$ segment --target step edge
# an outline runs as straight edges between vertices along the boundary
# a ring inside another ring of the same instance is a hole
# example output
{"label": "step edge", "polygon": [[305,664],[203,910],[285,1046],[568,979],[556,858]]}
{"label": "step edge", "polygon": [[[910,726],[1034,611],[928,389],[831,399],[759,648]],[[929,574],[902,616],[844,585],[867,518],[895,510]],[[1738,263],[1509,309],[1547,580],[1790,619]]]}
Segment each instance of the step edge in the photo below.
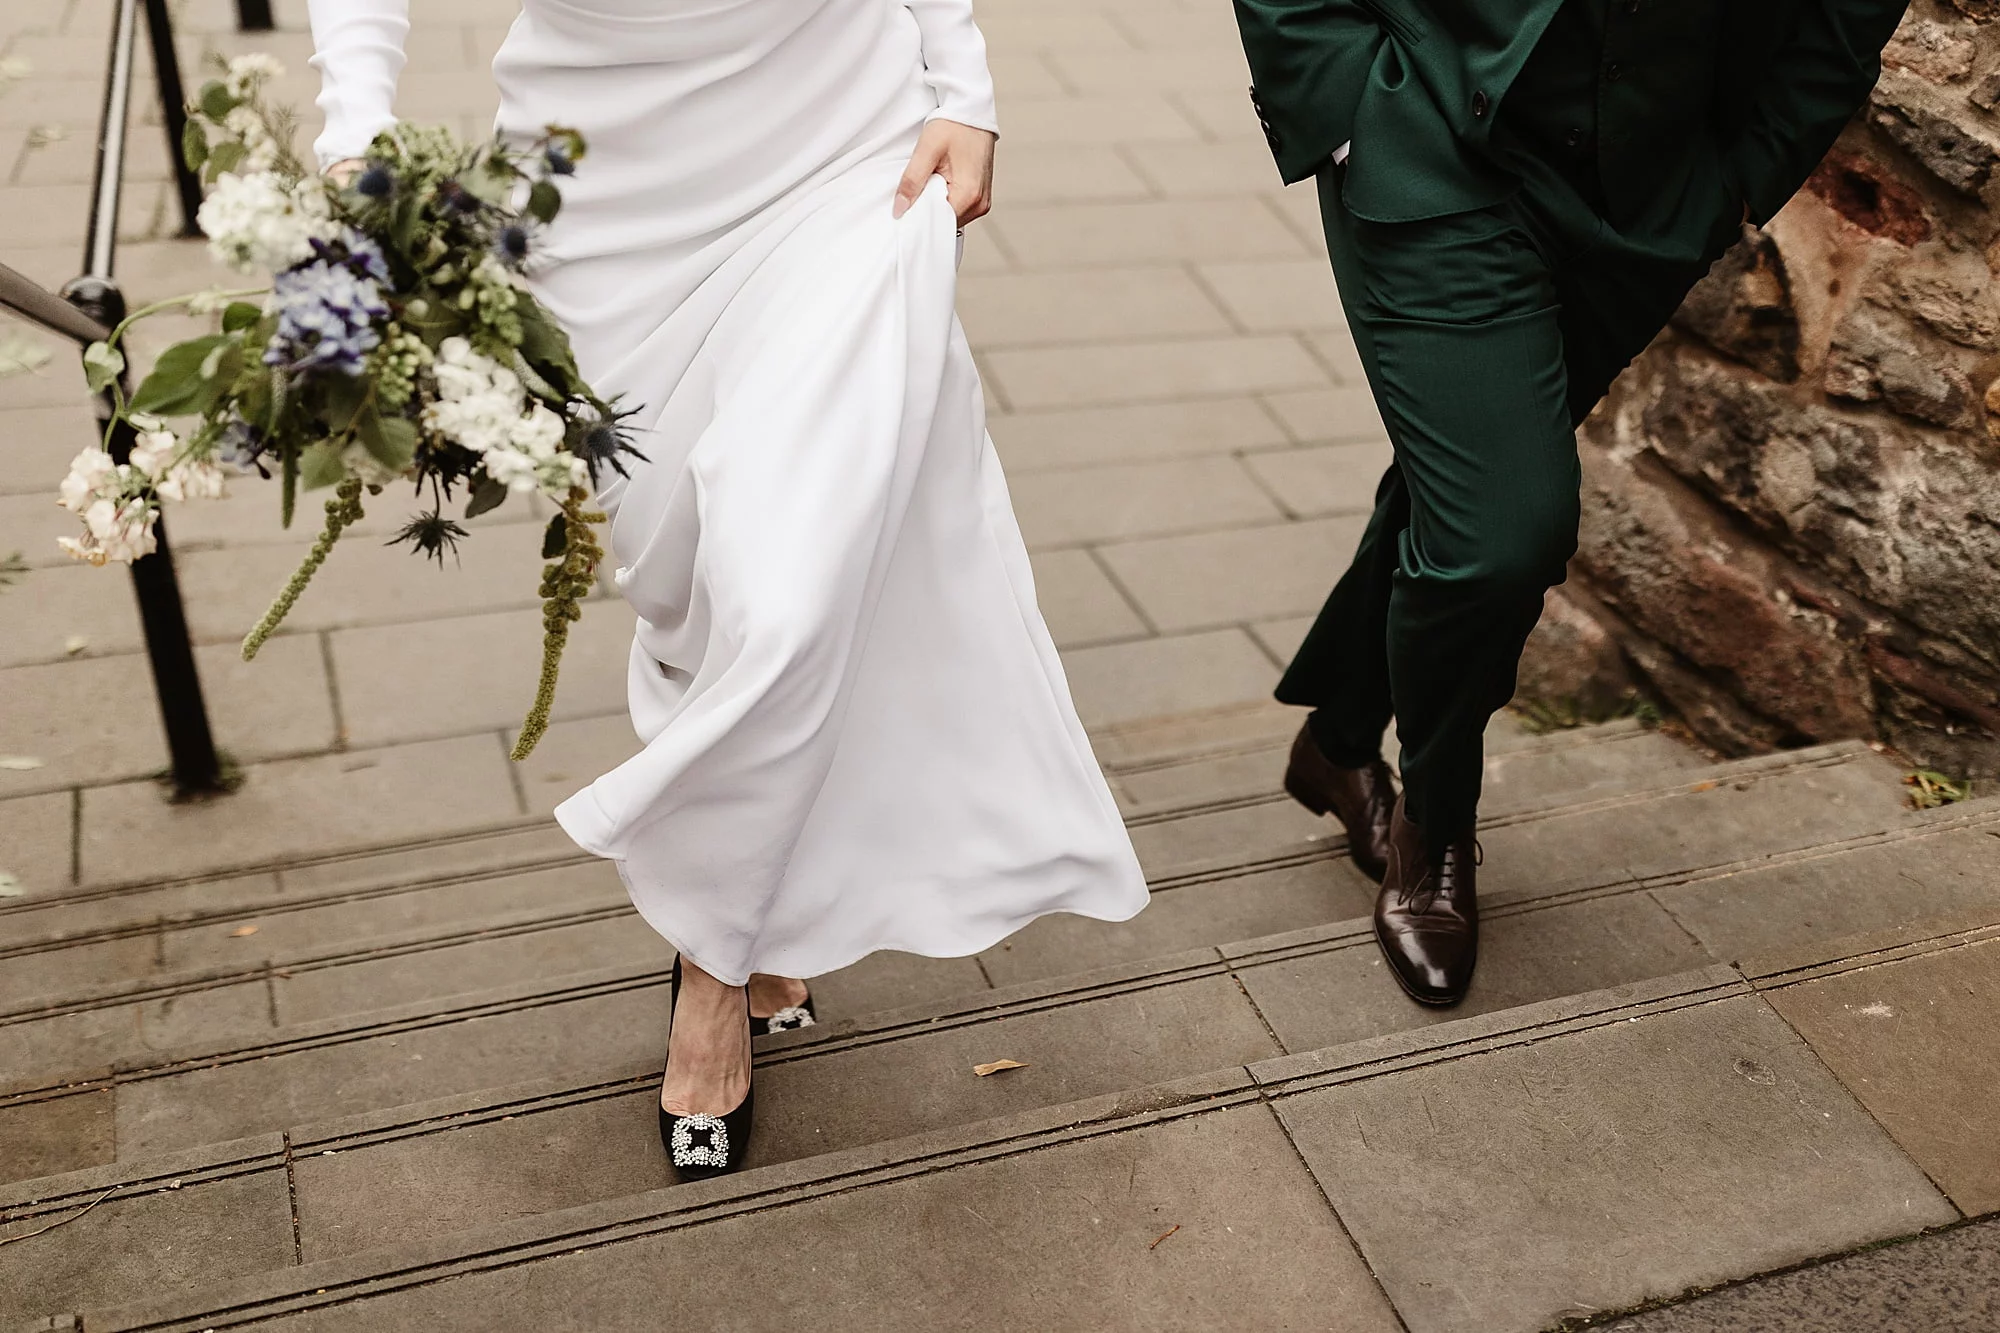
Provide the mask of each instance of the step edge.
{"label": "step edge", "polygon": [[[1138,1127],[1149,1119],[1202,1113],[1256,1100],[1277,1100],[1313,1089],[1310,1075],[1285,1076],[1268,1061],[1086,1099],[802,1159],[695,1185],[679,1185],[229,1280],[187,1297],[140,1302],[85,1312],[85,1327],[107,1333],[143,1333],[199,1318],[210,1329],[312,1307],[323,1307],[483,1269],[509,1266],[566,1250],[616,1243],[658,1231],[806,1201],[832,1187],[855,1189],[906,1177],[918,1165],[935,1172],[1053,1145],[1037,1138],[1065,1142]],[[1516,1035],[1516,1045],[1559,1039],[1677,999],[1696,1005],[1754,994],[1733,968],[1714,965],[1665,978],[1633,1002],[1595,992],[1419,1029],[1398,1053],[1406,1057],[1431,1052],[1446,1060],[1453,1047]],[[1388,1077],[1408,1066],[1388,1063],[1357,1078]],[[865,1180],[870,1172],[892,1172],[906,1168],[891,1178]],[[1458,1058],[1476,1058],[1494,1048],[1483,1047]],[[1457,1030],[1463,1023],[1478,1028],[1476,1036]]]}

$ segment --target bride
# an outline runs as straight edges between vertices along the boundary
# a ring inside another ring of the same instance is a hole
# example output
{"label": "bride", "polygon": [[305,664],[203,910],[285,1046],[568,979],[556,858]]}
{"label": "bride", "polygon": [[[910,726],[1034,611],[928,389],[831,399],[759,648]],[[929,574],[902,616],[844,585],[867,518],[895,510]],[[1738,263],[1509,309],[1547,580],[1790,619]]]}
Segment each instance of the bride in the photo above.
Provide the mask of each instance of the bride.
{"label": "bride", "polygon": [[[752,1033],[812,1021],[807,979],[887,948],[934,956],[971,955],[1054,911],[1124,921],[1146,904],[1146,886],[1067,692],[984,419],[981,387],[954,306],[959,229],[986,212],[997,123],[983,43],[966,0],[526,0],[495,61],[501,134],[531,139],[553,123],[581,130],[590,154],[566,183],[563,213],[534,245],[535,292],[567,328],[593,387],[636,408],[644,460],[604,489],[618,587],[638,615],[627,688],[642,751],[558,807],[556,818],[581,847],[615,861],[639,913],[678,951],[659,1127],[683,1178],[714,1176],[742,1165],[752,1122]],[[409,0],[309,0],[326,129],[314,146],[323,168],[351,172],[393,116]]]}

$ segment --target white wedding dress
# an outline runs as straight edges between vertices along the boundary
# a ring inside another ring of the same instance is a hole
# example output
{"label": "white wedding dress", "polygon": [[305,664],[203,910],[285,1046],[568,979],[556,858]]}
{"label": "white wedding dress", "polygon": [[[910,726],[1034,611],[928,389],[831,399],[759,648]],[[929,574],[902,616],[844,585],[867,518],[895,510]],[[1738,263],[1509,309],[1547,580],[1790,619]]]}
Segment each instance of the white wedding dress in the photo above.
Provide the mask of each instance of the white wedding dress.
{"label": "white wedding dress", "polygon": [[[581,847],[617,862],[639,913],[677,949],[729,984],[758,972],[813,977],[885,948],[946,957],[978,952],[1048,912],[1127,920],[1146,904],[1147,888],[1076,714],[1033,593],[1029,564],[984,421],[981,387],[954,310],[956,228],[941,179],[898,221],[891,198],[925,122],[938,117],[996,129],[984,45],[964,0],[529,0],[495,60],[502,132],[533,137],[553,122],[581,130],[589,150],[538,253],[534,289],[567,328],[592,385],[637,407],[644,461],[604,490],[618,585],[638,614],[628,698],[643,751],[560,806],[556,817]],[[315,148],[323,164],[359,154],[392,119],[409,0],[310,0],[326,128]]]}

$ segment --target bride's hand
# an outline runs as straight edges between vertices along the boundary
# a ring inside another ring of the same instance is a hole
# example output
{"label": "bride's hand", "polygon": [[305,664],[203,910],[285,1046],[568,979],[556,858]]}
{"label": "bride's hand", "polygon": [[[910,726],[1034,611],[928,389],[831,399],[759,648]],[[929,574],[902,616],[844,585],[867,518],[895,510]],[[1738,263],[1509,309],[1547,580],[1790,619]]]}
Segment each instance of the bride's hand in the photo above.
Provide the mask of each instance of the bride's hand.
{"label": "bride's hand", "polygon": [[366,167],[365,160],[358,158],[350,158],[335,163],[326,168],[323,174],[338,186],[345,187]]}
{"label": "bride's hand", "polygon": [[933,175],[942,175],[947,183],[949,200],[961,228],[988,213],[990,205],[996,135],[946,119],[936,119],[926,126],[898,187],[892,214],[899,219],[917,200]]}

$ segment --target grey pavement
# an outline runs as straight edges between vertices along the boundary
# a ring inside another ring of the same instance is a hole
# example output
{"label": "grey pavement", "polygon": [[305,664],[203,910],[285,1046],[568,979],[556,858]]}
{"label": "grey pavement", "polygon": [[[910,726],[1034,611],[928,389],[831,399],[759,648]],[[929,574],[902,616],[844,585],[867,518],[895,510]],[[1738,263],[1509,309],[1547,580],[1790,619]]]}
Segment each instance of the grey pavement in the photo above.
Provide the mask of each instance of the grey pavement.
{"label": "grey pavement", "polygon": [[[1417,1009],[1385,978],[1367,920],[1374,894],[1334,829],[1287,802],[1277,784],[1296,716],[1267,695],[1358,534],[1387,449],[1340,319],[1309,192],[1280,190],[1242,91],[1247,78],[1223,0],[980,0],[1006,120],[997,213],[971,233],[960,296],[1051,627],[1154,891],[1150,910],[1123,926],[1051,917],[972,959],[881,956],[814,982],[824,1024],[758,1042],[760,1128],[751,1172],[674,1186],[653,1138],[668,951],[632,914],[616,875],[563,840],[547,811],[634,746],[621,703],[629,615],[600,596],[573,641],[552,732],[525,765],[504,757],[531,685],[538,638],[532,505],[482,518],[461,564],[439,571],[382,545],[397,515],[379,504],[255,664],[233,646],[311,538],[280,530],[267,486],[170,517],[215,724],[246,782],[227,799],[173,804],[126,580],[62,560],[52,488],[91,427],[69,359],[0,384],[0,556],[19,546],[30,567],[0,601],[0,933],[0,1330],[580,1330],[837,1326],[894,1329],[1327,1329],[1396,1333],[1992,1328],[2000,1164],[1989,1102],[2000,1059],[2000,801],[1914,812],[1892,760],[1853,743],[1721,763],[1633,720],[1545,735],[1504,714],[1489,734],[1480,981],[1456,1011]],[[0,55],[31,67],[0,99],[0,259],[55,285],[76,265],[109,3],[53,0],[0,14]],[[510,0],[416,0],[404,113],[481,132]],[[141,89],[119,270],[139,298],[213,282],[198,245],[171,239],[164,152]],[[230,0],[178,0],[183,57],[268,48],[292,67],[279,95],[309,105],[302,0],[279,0],[280,33],[235,35]]]}

